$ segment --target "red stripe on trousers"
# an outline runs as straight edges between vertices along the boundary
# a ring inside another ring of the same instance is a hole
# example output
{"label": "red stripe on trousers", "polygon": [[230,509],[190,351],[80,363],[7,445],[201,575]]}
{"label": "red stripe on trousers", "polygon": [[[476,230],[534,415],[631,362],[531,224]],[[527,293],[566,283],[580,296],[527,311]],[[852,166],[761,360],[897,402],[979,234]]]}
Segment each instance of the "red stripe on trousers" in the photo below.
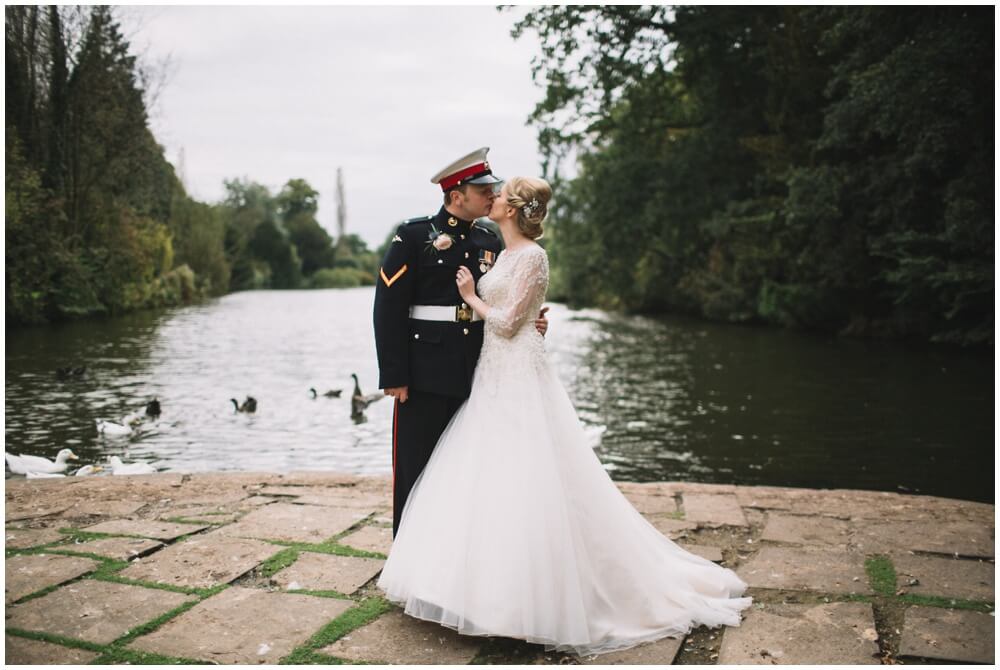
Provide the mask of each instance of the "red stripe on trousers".
{"label": "red stripe on trousers", "polygon": [[393,485],[392,483],[393,496],[395,497],[396,467],[397,428],[398,426],[399,399],[395,399],[393,426],[393,453],[392,457],[393,473]]}

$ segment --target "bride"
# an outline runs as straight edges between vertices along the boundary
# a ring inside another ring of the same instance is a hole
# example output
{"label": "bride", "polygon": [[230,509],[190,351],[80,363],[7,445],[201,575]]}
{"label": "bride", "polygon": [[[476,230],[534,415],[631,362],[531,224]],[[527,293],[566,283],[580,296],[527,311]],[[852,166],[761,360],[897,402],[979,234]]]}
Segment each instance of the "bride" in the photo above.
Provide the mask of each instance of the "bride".
{"label": "bride", "polygon": [[619,650],[662,638],[682,636],[695,626],[739,625],[741,612],[752,600],[741,596],[747,586],[731,571],[689,553],[661,534],[632,507],[609,477],[590,447],[568,396],[544,352],[543,339],[531,322],[543,302],[548,282],[547,254],[534,240],[540,237],[552,189],[541,179],[517,177],[505,183],[488,216],[499,225],[506,244],[493,269],[481,278],[477,290],[468,268],[460,267],[456,280],[462,297],[485,321],[485,337],[470,396],[447,426],[407,501],[395,541],[378,582],[390,600],[404,606],[406,614],[456,629],[460,634],[503,636],[546,645],[546,649],[587,655]]}

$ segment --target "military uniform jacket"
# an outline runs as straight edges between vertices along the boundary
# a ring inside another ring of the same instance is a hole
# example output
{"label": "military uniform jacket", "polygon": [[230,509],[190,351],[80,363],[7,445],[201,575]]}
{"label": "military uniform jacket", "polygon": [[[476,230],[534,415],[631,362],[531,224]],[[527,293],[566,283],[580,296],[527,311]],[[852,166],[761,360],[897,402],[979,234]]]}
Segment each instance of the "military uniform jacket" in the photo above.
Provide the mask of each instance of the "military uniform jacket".
{"label": "military uniform jacket", "polygon": [[[422,391],[462,398],[469,396],[472,378],[483,341],[483,321],[451,322],[410,319],[410,306],[415,305],[464,306],[456,284],[456,273],[460,264],[468,267],[476,281],[491,268],[501,248],[500,238],[487,228],[452,216],[443,206],[437,215],[408,220],[398,227],[385,255],[377,282],[374,306],[374,326],[379,369],[379,389],[408,386],[411,391]],[[434,230],[452,237],[452,247],[438,251],[430,244]]]}

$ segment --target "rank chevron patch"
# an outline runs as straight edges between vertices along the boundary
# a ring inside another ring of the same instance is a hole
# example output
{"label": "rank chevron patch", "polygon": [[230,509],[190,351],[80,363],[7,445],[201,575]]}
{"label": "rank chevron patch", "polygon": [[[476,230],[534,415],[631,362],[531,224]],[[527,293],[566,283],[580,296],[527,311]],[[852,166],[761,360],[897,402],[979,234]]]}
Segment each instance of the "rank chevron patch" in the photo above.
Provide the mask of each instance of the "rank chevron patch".
{"label": "rank chevron patch", "polygon": [[397,281],[406,271],[407,271],[408,267],[405,263],[390,279],[385,273],[384,268],[380,268],[380,274],[381,278],[387,287],[391,287],[393,283]]}

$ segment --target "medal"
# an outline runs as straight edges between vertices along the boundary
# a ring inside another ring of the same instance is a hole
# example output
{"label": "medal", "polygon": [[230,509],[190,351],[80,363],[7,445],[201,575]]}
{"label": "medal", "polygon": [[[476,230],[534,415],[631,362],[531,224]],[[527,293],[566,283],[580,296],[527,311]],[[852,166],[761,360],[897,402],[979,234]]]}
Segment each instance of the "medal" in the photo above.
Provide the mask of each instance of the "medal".
{"label": "medal", "polygon": [[491,251],[482,249],[479,253],[479,265],[481,273],[485,274],[487,272],[492,268],[495,260],[495,253]]}

